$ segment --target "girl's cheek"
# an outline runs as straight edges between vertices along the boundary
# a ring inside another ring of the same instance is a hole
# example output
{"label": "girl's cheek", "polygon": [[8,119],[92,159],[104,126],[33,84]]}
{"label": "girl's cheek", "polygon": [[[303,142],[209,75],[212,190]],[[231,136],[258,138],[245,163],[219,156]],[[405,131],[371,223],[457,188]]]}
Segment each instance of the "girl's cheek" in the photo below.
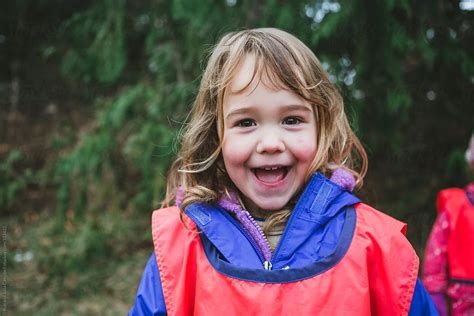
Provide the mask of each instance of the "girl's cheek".
{"label": "girl's cheek", "polygon": [[300,159],[305,160],[313,160],[314,157],[316,152],[316,145],[314,142],[310,141],[306,138],[298,138],[295,143],[297,144],[296,147],[296,152],[295,152],[299,157]]}
{"label": "girl's cheek", "polygon": [[236,146],[245,146],[247,147],[252,145],[254,138],[251,136],[247,134],[228,132],[225,136],[222,142],[223,146],[231,147]]}
{"label": "girl's cheek", "polygon": [[233,160],[239,160],[241,157],[248,156],[247,151],[248,153],[248,148],[238,148],[245,145],[237,144],[232,144],[232,145],[228,147],[223,150],[223,154],[229,157]]}
{"label": "girl's cheek", "polygon": [[250,144],[240,137],[229,137],[224,139],[222,147],[222,152],[225,160],[229,163],[238,163],[248,159],[251,148]]}

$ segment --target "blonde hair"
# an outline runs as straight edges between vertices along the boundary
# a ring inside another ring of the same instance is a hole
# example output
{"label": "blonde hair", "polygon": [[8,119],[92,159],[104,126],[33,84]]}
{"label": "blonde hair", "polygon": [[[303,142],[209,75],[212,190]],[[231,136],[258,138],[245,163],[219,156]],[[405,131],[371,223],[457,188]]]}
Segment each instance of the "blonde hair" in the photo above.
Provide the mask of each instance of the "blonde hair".
{"label": "blonde hair", "polygon": [[[316,124],[317,151],[307,173],[306,181],[317,170],[328,176],[336,167],[344,167],[356,177],[358,187],[362,186],[363,178],[367,169],[367,156],[360,142],[351,129],[345,112],[342,98],[335,85],[331,82],[316,56],[310,49],[294,36],[281,30],[270,28],[261,28],[230,33],[224,36],[214,48],[202,77],[200,87],[187,124],[184,125],[181,135],[181,148],[169,171],[166,197],[163,202],[163,206],[168,206],[174,203],[178,186],[185,190],[181,206],[182,211],[189,204],[197,202],[211,203],[216,201],[222,192],[231,191],[239,192],[226,173],[221,152],[221,141],[223,134],[223,101],[225,92],[232,80],[241,61],[251,53],[256,57],[256,64],[250,84],[255,76],[263,74],[274,86],[290,90],[307,100],[314,108]],[[269,216],[266,229],[285,222],[292,210],[286,209]]]}

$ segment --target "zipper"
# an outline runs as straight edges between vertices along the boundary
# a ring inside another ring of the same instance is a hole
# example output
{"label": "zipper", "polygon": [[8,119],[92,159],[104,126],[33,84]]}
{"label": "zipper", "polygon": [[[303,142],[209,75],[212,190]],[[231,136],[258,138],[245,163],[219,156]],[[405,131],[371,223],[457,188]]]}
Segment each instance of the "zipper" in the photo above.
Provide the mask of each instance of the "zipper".
{"label": "zipper", "polygon": [[[229,207],[229,205],[219,205],[225,214],[225,216],[231,217],[230,221],[238,228],[249,241],[255,250],[262,263],[265,270],[271,270],[272,266],[271,262],[272,254],[270,243],[268,241],[261,228],[249,212],[242,208],[241,204],[235,203],[234,207]],[[233,213],[237,218],[232,218],[229,213]]]}
{"label": "zipper", "polygon": [[[272,270],[272,266],[271,259],[272,257],[271,252],[271,248],[267,238],[266,237],[261,228],[249,212],[243,209],[241,211],[245,214],[247,219],[249,219],[251,223],[257,231],[259,235],[260,238],[265,242],[265,246],[267,246],[270,253],[270,258],[267,259],[263,253],[261,248],[255,241],[252,237],[253,236],[248,236],[252,241],[254,244],[258,249],[258,254],[261,254],[263,258],[263,268],[266,270]],[[239,225],[240,228],[248,235],[248,232],[245,230]]]}
{"label": "zipper", "polygon": [[272,265],[270,261],[266,261],[262,264],[264,265],[264,269],[267,270],[272,270]]}
{"label": "zipper", "polygon": [[[266,249],[269,253],[269,258],[265,258],[265,253],[263,253],[263,256],[266,261],[270,261],[272,257],[272,253],[270,244],[261,227],[260,226],[249,212],[245,210],[242,210],[246,216],[246,217],[251,223],[257,231],[257,234],[258,232],[260,238],[259,239],[263,241],[265,245],[261,247],[267,247],[267,249]],[[257,245],[262,253],[263,251],[260,246]]]}

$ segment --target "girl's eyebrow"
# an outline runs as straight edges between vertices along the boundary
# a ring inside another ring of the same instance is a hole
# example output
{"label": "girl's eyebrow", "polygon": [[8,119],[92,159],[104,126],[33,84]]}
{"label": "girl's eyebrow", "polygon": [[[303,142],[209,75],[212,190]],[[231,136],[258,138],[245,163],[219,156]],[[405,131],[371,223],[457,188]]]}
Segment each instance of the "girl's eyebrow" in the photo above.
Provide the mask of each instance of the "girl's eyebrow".
{"label": "girl's eyebrow", "polygon": [[299,110],[312,112],[313,110],[311,106],[310,105],[298,104],[291,104],[283,107],[283,109],[284,111]]}
{"label": "girl's eyebrow", "polygon": [[241,106],[243,107],[238,107],[238,108],[229,112],[225,117],[225,119],[228,119],[229,117],[241,114],[246,114],[244,113],[252,112],[252,107],[248,106]]}
{"label": "girl's eyebrow", "polygon": [[[296,111],[296,110],[308,112],[312,112],[313,110],[311,106],[302,104],[290,104],[288,105],[282,106],[282,107],[278,109],[282,112]],[[243,107],[238,107],[238,108],[229,112],[225,117],[225,119],[227,119],[232,116],[249,113],[249,112],[253,112],[256,110],[251,106],[241,106]]]}

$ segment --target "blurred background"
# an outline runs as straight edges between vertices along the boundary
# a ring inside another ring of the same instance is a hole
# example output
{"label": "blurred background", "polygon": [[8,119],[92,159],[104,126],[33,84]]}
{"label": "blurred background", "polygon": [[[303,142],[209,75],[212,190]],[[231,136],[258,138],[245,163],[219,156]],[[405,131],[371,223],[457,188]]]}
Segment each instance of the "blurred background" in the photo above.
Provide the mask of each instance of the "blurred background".
{"label": "blurred background", "polygon": [[369,170],[363,189],[356,193],[370,204],[409,224],[408,236],[420,256],[436,215],[435,198],[437,191],[448,186],[462,186],[472,179],[464,162],[464,152],[474,128],[474,1],[433,0],[429,1],[387,0],[334,1],[234,0],[187,0],[151,1],[100,0],[94,1],[22,0],[2,2],[0,13],[0,202],[3,245],[3,275],[8,287],[3,287],[2,302],[5,314],[66,315],[125,314],[132,305],[142,271],[152,251],[150,224],[151,211],[158,207],[163,196],[167,169],[177,149],[176,135],[192,103],[210,47],[226,32],[261,26],[274,26],[293,33],[313,50],[342,92],[352,125],[368,151]]}

